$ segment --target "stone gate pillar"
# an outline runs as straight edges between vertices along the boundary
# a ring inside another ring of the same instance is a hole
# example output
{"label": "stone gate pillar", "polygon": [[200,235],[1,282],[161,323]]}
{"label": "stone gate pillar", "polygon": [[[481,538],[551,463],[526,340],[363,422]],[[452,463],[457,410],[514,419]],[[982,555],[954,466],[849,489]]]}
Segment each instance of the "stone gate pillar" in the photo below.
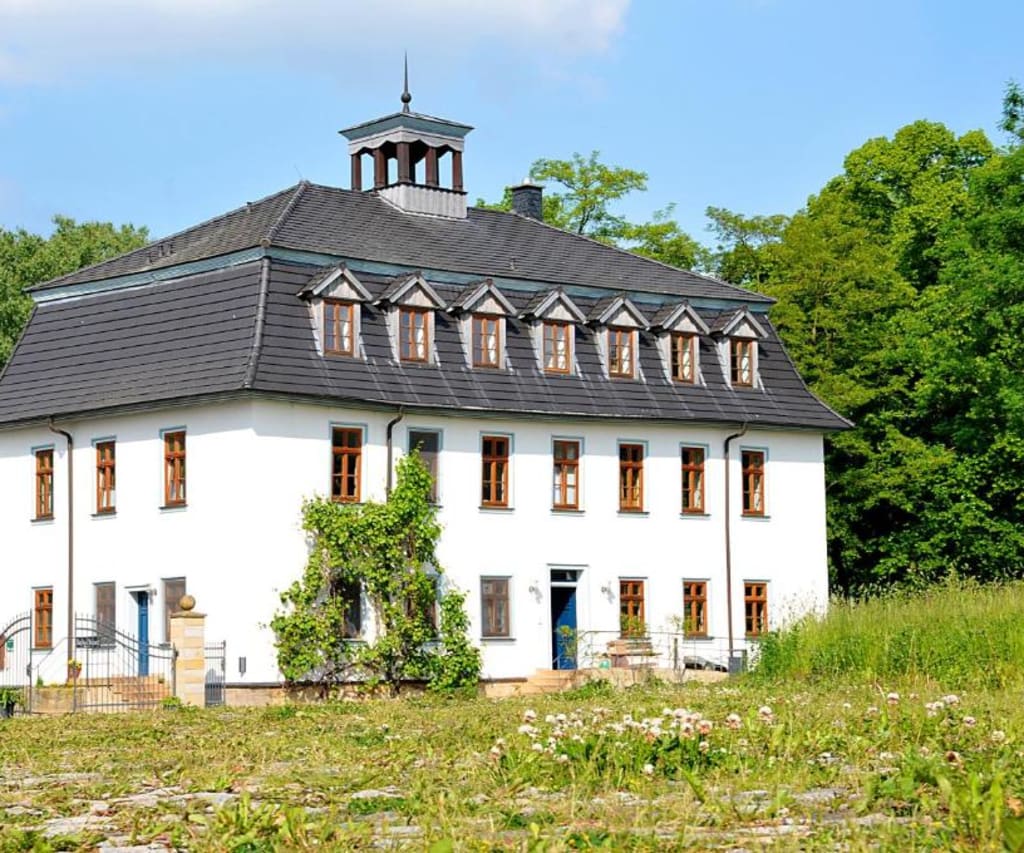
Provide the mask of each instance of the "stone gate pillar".
{"label": "stone gate pillar", "polygon": [[195,599],[190,595],[186,595],[181,598],[178,611],[170,614],[170,641],[177,653],[174,664],[175,668],[175,695],[183,704],[205,708],[205,614],[194,611]]}

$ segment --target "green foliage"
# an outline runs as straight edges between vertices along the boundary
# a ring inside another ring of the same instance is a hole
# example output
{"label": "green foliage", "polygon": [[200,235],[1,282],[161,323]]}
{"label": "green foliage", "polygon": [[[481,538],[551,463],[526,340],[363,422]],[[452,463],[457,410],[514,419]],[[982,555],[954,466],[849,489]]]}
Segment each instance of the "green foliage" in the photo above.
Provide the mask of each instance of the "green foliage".
{"label": "green foliage", "polygon": [[[328,688],[357,676],[385,684],[396,694],[405,680],[426,679],[439,689],[451,689],[477,683],[480,668],[479,653],[467,642],[468,621],[463,611],[464,597],[450,589],[441,599],[440,638],[433,619],[438,593],[434,574],[441,575],[435,551],[441,534],[434,507],[430,502],[431,476],[416,453],[398,461],[396,486],[384,503],[338,504],[319,497],[304,502],[303,523],[312,543],[304,574],[280,596],[284,607],[270,622],[276,636],[279,668],[288,681],[314,681]],[[354,595],[362,595],[369,604],[374,638],[365,641],[354,638],[349,624]]]}
{"label": "green foliage", "polygon": [[30,313],[32,300],[22,292],[25,288],[107,259],[144,245],[148,238],[147,229],[126,225],[116,228],[111,224],[95,222],[77,223],[69,217],[54,216],[55,231],[48,239],[20,229],[10,231],[0,228],[0,369],[4,365]]}

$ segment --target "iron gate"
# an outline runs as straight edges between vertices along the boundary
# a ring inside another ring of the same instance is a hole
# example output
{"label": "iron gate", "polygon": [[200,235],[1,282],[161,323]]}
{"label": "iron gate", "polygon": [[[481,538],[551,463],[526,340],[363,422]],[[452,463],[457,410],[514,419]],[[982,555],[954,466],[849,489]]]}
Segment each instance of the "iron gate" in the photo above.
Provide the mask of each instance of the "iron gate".
{"label": "iron gate", "polygon": [[7,701],[0,705],[0,716],[7,716],[9,710],[14,713],[30,713],[32,702],[32,653],[31,614],[25,613],[16,617],[0,629],[0,689],[5,688],[4,694],[12,698],[17,694],[18,700],[12,708]]}
{"label": "iron gate", "polygon": [[205,703],[206,707],[222,706],[226,704],[225,693],[226,669],[226,640],[216,644],[206,644],[205,649]]}
{"label": "iron gate", "polygon": [[153,708],[175,695],[174,672],[175,652],[172,646],[143,642],[92,616],[79,616],[75,620],[75,666],[69,665],[69,675],[72,681],[74,710],[114,711]]}

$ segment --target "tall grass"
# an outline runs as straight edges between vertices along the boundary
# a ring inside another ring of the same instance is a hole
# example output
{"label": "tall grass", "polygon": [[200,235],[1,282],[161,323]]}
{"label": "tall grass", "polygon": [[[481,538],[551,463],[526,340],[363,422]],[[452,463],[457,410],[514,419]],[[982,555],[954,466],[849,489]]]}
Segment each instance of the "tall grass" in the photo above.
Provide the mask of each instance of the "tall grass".
{"label": "tall grass", "polygon": [[783,678],[824,679],[838,678],[881,679],[904,677],[931,679],[947,687],[1004,687],[1024,682],[1024,583],[986,586],[955,581],[924,592],[888,594],[861,600],[834,600],[826,617],[810,617],[764,637],[753,678],[771,680]]}

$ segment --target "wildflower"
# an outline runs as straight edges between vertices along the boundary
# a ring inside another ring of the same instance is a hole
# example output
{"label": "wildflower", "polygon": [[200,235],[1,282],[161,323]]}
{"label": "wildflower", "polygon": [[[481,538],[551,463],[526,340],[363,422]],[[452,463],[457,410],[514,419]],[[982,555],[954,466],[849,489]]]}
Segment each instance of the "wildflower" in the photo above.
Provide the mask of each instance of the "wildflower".
{"label": "wildflower", "polygon": [[1005,742],[1006,738],[1005,733],[1001,730],[995,730],[991,732],[990,737],[993,742],[999,744]]}
{"label": "wildflower", "polygon": [[701,719],[697,725],[697,730],[700,735],[708,735],[711,731],[713,727],[713,723],[709,720],[705,719]]}
{"label": "wildflower", "polygon": [[680,735],[690,740],[693,736],[694,728],[692,724],[688,722],[684,722],[680,727]]}
{"label": "wildflower", "polygon": [[938,701],[936,702],[930,702],[925,705],[927,716],[933,718],[937,716],[939,711],[945,707],[942,701]]}
{"label": "wildflower", "polygon": [[732,730],[739,730],[742,726],[742,718],[736,713],[730,713],[726,719],[726,726]]}
{"label": "wildflower", "polygon": [[972,716],[965,716],[962,721],[964,726],[969,728],[973,728],[976,724],[976,719]]}
{"label": "wildflower", "polygon": [[531,709],[526,709],[523,713],[523,718],[525,722],[530,723],[534,722],[537,718],[537,714],[535,710]]}
{"label": "wildflower", "polygon": [[960,765],[962,761],[961,757],[958,752],[952,750],[948,750],[945,755],[946,761],[951,764]]}
{"label": "wildflower", "polygon": [[766,705],[760,707],[758,711],[759,719],[763,722],[772,722],[774,716],[772,708]]}
{"label": "wildflower", "polygon": [[544,721],[546,724],[553,725],[556,721],[555,715],[551,714],[546,714]]}
{"label": "wildflower", "polygon": [[878,708],[875,706],[869,706],[866,711],[866,716],[872,717],[876,716],[880,713]]}
{"label": "wildflower", "polygon": [[501,758],[502,752],[501,748],[496,745],[490,749],[490,754],[492,758],[497,759]]}
{"label": "wildflower", "polygon": [[931,755],[930,749],[926,746],[921,746],[919,750],[919,755],[923,758],[927,758]]}
{"label": "wildflower", "polygon": [[644,775],[651,776],[654,772],[654,766],[650,763],[646,763],[643,768]]}
{"label": "wildflower", "polygon": [[495,740],[495,746],[502,748],[507,744],[505,738],[500,737]]}
{"label": "wildflower", "polygon": [[544,751],[544,746],[539,742],[534,741],[531,748],[535,751],[539,753]]}
{"label": "wildflower", "polygon": [[710,748],[710,743],[706,740],[701,740],[698,745],[699,751],[703,753],[707,752]]}
{"label": "wildflower", "polygon": [[960,704],[960,698],[955,694],[949,694],[942,697],[942,702],[948,707],[954,707]]}
{"label": "wildflower", "polygon": [[525,734],[532,738],[536,737],[538,730],[534,727],[528,724],[523,724],[519,726],[518,731],[521,734]]}
{"label": "wildflower", "polygon": [[564,753],[560,753],[557,757],[557,762],[563,764],[569,762],[569,756]]}
{"label": "wildflower", "polygon": [[898,704],[900,700],[900,696],[898,692],[889,692],[886,697],[886,701],[890,706],[894,706]]}
{"label": "wildflower", "polygon": [[843,710],[848,711],[852,709],[852,704],[849,702],[843,702],[842,705]]}
{"label": "wildflower", "polygon": [[560,713],[555,716],[555,720],[559,723],[564,723],[567,721],[567,717],[564,713]]}

